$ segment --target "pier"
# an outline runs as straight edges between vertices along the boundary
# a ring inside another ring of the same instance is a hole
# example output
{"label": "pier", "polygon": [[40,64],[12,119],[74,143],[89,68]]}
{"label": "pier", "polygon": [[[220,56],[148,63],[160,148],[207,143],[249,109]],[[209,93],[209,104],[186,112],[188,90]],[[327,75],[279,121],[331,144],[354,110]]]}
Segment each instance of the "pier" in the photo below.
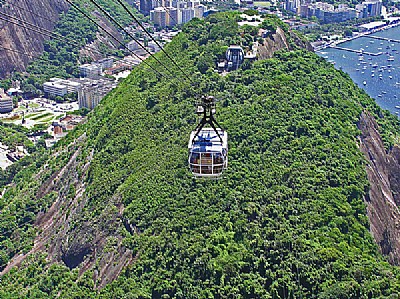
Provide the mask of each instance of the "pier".
{"label": "pier", "polygon": [[400,40],[398,40],[391,38],[382,37],[369,35],[365,35],[365,37],[373,39],[383,40],[387,41],[392,42],[400,43]]}
{"label": "pier", "polygon": [[330,45],[330,47],[335,49],[342,50],[350,52],[352,52],[360,54],[374,56],[378,56],[382,54],[384,53],[382,52],[377,52],[377,53],[362,51],[363,50],[358,50],[342,47],[341,47],[334,45]]}

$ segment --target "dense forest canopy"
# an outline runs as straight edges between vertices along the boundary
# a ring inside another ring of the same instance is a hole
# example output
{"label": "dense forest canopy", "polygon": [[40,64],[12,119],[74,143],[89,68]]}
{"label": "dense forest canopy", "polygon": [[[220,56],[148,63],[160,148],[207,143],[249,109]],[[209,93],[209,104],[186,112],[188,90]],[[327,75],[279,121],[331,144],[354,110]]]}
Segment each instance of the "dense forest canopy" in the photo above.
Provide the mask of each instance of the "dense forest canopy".
{"label": "dense forest canopy", "polygon": [[[31,251],[36,232],[33,223],[36,214],[44,210],[61,194],[66,201],[77,196],[74,186],[38,198],[37,194],[43,183],[65,166],[77,147],[79,136],[85,136],[77,159],[81,168],[91,159],[87,175],[78,172],[79,179],[84,181],[86,203],[76,215],[70,216],[75,221],[66,223],[69,244],[74,238],[89,246],[94,236],[87,233],[87,226],[100,227],[114,236],[107,239],[107,250],[113,252],[120,238],[124,247],[132,252],[133,262],[114,280],[98,291],[93,277],[99,272],[98,264],[81,276],[77,267],[71,270],[61,262],[49,265],[47,253],[36,253],[1,278],[0,298],[306,298],[387,298],[400,293],[400,273],[398,268],[390,266],[379,253],[370,233],[363,198],[369,187],[365,169],[365,160],[358,148],[356,138],[360,133],[356,125],[363,110],[368,110],[377,117],[386,146],[391,148],[399,133],[399,121],[381,109],[343,73],[313,53],[293,47],[292,51],[280,51],[272,58],[245,65],[237,71],[221,76],[214,71],[215,63],[228,45],[240,42],[243,35],[237,25],[237,14],[225,13],[191,21],[166,49],[191,77],[192,83],[160,52],[156,57],[168,64],[175,77],[171,76],[151,58],[150,63],[166,76],[162,78],[143,65],[139,67],[90,114],[87,123],[80,126],[55,148],[23,169],[0,201],[0,260],[2,269],[13,255]],[[218,98],[217,119],[229,135],[229,168],[221,180],[195,180],[187,169],[187,140],[196,123],[193,103],[202,94],[214,95]],[[271,18],[269,26],[281,25],[278,19]],[[110,221],[122,210],[121,221]]]}

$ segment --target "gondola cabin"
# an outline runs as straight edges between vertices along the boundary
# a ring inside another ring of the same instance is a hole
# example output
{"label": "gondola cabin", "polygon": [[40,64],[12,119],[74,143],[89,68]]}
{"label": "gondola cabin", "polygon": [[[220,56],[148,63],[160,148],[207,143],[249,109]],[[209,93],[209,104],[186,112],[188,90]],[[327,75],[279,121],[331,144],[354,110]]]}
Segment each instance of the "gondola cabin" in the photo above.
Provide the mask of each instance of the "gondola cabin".
{"label": "gondola cabin", "polygon": [[195,177],[199,177],[214,178],[218,177],[222,174],[223,170],[227,168],[228,160],[227,156],[228,146],[227,140],[228,140],[227,132],[219,128],[216,129],[216,131],[212,128],[202,128],[200,132],[194,131],[191,134],[188,145],[189,151],[189,166],[190,170]]}
{"label": "gondola cabin", "polygon": [[230,45],[226,52],[227,68],[228,71],[235,70],[243,63],[244,59],[244,53],[243,49],[239,46],[232,45],[231,47]]}

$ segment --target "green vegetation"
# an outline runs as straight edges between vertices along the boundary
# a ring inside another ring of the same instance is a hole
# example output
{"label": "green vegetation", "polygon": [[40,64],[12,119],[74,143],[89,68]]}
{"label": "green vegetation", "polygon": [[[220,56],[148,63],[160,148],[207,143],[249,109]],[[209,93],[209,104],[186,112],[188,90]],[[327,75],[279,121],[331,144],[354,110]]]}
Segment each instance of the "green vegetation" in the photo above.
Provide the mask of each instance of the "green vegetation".
{"label": "green vegetation", "polygon": [[[124,206],[123,219],[129,220],[137,233],[129,233],[122,224],[107,229],[116,231],[136,258],[118,278],[100,291],[94,290],[93,271],[79,277],[77,269],[71,271],[61,264],[48,265],[45,255],[32,256],[18,269],[1,277],[0,298],[335,298],[393,298],[400,293],[400,270],[389,265],[379,253],[369,231],[363,196],[368,189],[364,158],[357,147],[356,138],[359,134],[356,124],[364,108],[376,116],[387,147],[391,146],[399,135],[399,120],[382,110],[344,74],[315,54],[299,49],[289,52],[279,52],[271,59],[257,62],[226,76],[220,76],[214,72],[214,59],[223,53],[226,46],[241,40],[240,30],[235,23],[236,14],[217,14],[205,20],[193,20],[166,48],[197,85],[193,85],[170,63],[174,78],[160,78],[146,66],[137,67],[89,116],[88,122],[74,131],[50,155],[45,152],[20,172],[0,202],[0,260],[2,268],[15,253],[30,251],[35,233],[32,223],[37,213],[48,207],[57,195],[54,191],[41,198],[36,197],[40,184],[50,178],[66,164],[76,146],[75,139],[85,132],[87,139],[78,159],[82,164],[92,150],[94,154],[85,182],[87,202],[69,231],[83,234],[82,226],[113,218],[117,207]],[[229,167],[222,180],[194,180],[187,169],[187,138],[196,124],[193,104],[201,94],[216,95],[219,99],[217,119],[229,134]],[[76,189],[66,186],[68,197],[72,197]],[[166,72],[151,59],[150,63],[161,72]],[[157,58],[168,62],[162,52]]]}

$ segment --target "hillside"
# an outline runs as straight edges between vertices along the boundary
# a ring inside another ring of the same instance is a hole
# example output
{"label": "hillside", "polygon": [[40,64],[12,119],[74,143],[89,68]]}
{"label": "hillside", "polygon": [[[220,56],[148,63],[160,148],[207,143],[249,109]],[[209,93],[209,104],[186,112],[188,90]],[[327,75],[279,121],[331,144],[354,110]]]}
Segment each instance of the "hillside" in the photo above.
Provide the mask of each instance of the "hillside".
{"label": "hillside", "polygon": [[[0,201],[0,263],[2,271],[0,298],[350,298],[386,298],[400,293],[400,270],[390,265],[372,236],[364,198],[374,202],[366,168],[371,168],[363,152],[372,153],[369,136],[379,144],[381,155],[390,155],[398,149],[399,121],[379,107],[342,72],[312,53],[299,48],[286,27],[275,18],[266,20],[272,36],[282,29],[289,49],[277,51],[272,58],[245,65],[237,71],[221,77],[212,69],[228,45],[238,43],[247,35],[237,27],[236,14],[221,14],[190,22],[166,49],[186,73],[181,72],[160,52],[157,57],[167,65],[173,76],[150,58],[151,65],[166,76],[160,77],[142,64],[90,114],[87,123],[79,127],[51,151],[37,156],[35,161],[21,171]],[[194,102],[203,93],[218,97],[217,120],[229,134],[229,167],[221,180],[195,180],[187,170],[187,143],[190,132],[196,125]],[[369,208],[372,219],[379,216],[379,211]]]}
{"label": "hillside", "polygon": [[[18,2],[6,0],[0,8],[0,44],[8,50],[0,48],[0,78],[4,78],[16,71],[23,72],[27,70],[31,77],[27,83],[39,86],[43,81],[55,76],[64,77],[78,75],[78,64],[101,58],[109,54],[117,54],[119,46],[97,27],[84,17],[66,1],[53,1],[23,0]],[[89,0],[74,1],[80,8],[93,18],[106,30],[122,41],[122,37],[113,24],[100,14]],[[119,20],[123,26],[131,22],[129,16],[122,7],[110,0],[99,0],[98,3],[108,8],[111,15]],[[4,20],[9,20],[20,25],[10,23]],[[43,35],[42,29],[46,30]],[[33,30],[24,29],[26,27]],[[38,57],[41,59],[33,60]]]}

